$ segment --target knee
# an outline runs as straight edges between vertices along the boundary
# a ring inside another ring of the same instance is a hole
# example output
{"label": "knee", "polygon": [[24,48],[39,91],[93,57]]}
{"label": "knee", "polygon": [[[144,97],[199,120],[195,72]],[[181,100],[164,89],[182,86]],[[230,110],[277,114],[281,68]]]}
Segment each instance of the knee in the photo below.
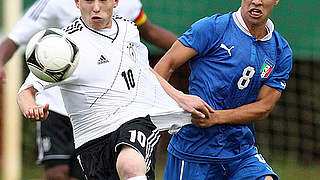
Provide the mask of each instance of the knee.
{"label": "knee", "polygon": [[124,178],[125,179],[126,179],[137,176],[141,175],[143,172],[134,162],[130,161],[118,161],[117,165],[117,169],[118,173],[121,178],[120,179]]}
{"label": "knee", "polygon": [[141,154],[140,154],[135,150],[131,148],[122,148],[122,149],[118,157],[116,165],[118,173],[120,177],[120,179],[126,179],[138,176],[144,176],[146,173],[146,165],[144,159]]}

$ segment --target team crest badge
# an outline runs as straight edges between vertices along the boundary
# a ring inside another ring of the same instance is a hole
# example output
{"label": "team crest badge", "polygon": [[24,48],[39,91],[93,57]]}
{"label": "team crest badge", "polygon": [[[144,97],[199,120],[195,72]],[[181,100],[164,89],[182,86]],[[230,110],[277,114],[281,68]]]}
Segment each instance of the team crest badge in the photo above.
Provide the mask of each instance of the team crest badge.
{"label": "team crest badge", "polygon": [[274,67],[274,66],[273,62],[267,59],[265,59],[264,63],[261,68],[260,70],[261,74],[261,78],[268,78],[271,72]]}
{"label": "team crest badge", "polygon": [[126,47],[128,48],[130,57],[136,62],[137,58],[136,47],[134,44],[135,43],[128,43],[130,44]]}

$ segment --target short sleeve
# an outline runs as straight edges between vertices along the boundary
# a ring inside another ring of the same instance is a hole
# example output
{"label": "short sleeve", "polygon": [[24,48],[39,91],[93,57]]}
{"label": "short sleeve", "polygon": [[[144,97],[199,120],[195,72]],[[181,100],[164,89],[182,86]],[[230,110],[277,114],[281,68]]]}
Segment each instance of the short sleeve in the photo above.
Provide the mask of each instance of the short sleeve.
{"label": "short sleeve", "polygon": [[57,19],[56,14],[57,14],[53,3],[56,1],[44,0],[38,0],[32,5],[24,15],[17,23],[14,27],[13,29],[8,36],[11,39],[17,44],[20,45],[25,45],[32,36],[36,33],[45,28],[49,27],[50,24],[56,24]]}
{"label": "short sleeve", "polygon": [[265,84],[278,90],[281,92],[285,89],[286,85],[286,81],[290,78],[289,77],[292,67],[292,62],[293,60],[292,51],[287,42],[284,47],[283,46],[282,51],[279,57],[279,59],[276,65],[271,77],[269,78]]}
{"label": "short sleeve", "polygon": [[216,16],[211,16],[213,17],[206,17],[196,22],[191,26],[189,30],[188,30],[179,38],[178,39],[184,46],[193,48],[194,49],[198,52],[200,56],[204,55],[211,49],[214,44],[213,42],[217,39],[216,33],[215,22]]}
{"label": "short sleeve", "polygon": [[129,20],[134,21],[139,15],[142,10],[142,4],[140,0],[120,0],[117,7],[114,10],[114,14],[117,15],[124,17]]}
{"label": "short sleeve", "polygon": [[34,87],[38,92],[40,92],[44,90],[46,85],[49,85],[49,83],[41,80],[34,75],[34,74],[30,72],[25,81],[20,88],[18,92],[18,94],[19,94],[26,89],[30,87]]}
{"label": "short sleeve", "polygon": [[136,43],[140,43],[140,35],[136,25],[132,24],[134,23],[127,22],[125,22],[129,24],[127,25],[128,29],[126,37],[127,35],[126,40],[127,41]]}

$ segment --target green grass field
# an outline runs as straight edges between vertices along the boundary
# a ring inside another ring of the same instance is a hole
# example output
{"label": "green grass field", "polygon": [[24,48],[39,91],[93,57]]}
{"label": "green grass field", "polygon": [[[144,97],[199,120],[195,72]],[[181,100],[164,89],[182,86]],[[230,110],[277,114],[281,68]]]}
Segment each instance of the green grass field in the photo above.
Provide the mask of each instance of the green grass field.
{"label": "green grass field", "polygon": [[[270,163],[275,172],[279,175],[281,180],[319,180],[320,174],[320,163],[316,165],[312,165],[304,166],[296,162],[287,160],[286,161],[282,160],[283,161],[279,160],[278,161],[274,161]],[[23,169],[23,180],[42,180],[43,174],[43,170],[42,166],[38,166],[33,163],[27,163],[29,164],[24,164]],[[164,172],[165,161],[162,161],[157,163],[156,174],[157,180],[161,180],[162,178],[163,170]]]}

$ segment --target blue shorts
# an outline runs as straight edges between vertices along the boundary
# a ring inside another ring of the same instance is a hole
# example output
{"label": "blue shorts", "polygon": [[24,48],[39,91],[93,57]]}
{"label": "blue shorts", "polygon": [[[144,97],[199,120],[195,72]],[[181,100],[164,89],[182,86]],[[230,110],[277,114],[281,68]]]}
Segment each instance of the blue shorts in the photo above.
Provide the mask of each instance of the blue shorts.
{"label": "blue shorts", "polygon": [[227,163],[197,163],[189,162],[179,159],[168,152],[167,163],[164,174],[164,180],[219,180],[264,180],[267,175],[272,176],[274,180],[278,180],[279,178],[277,174],[275,174],[271,168],[266,162],[261,155],[262,154],[257,154],[246,158],[237,160]]}

